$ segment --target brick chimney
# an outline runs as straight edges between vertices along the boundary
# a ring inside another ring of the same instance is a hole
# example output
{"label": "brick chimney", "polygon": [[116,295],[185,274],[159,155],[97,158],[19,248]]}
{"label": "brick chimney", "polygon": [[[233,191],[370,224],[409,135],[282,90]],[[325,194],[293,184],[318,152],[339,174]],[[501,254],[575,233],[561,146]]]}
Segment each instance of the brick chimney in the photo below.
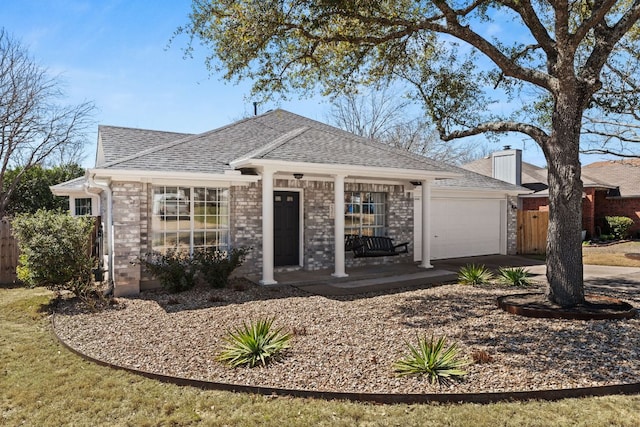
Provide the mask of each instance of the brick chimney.
{"label": "brick chimney", "polygon": [[516,185],[521,185],[522,165],[522,151],[518,149],[513,149],[508,145],[501,151],[491,153],[492,165],[492,177]]}

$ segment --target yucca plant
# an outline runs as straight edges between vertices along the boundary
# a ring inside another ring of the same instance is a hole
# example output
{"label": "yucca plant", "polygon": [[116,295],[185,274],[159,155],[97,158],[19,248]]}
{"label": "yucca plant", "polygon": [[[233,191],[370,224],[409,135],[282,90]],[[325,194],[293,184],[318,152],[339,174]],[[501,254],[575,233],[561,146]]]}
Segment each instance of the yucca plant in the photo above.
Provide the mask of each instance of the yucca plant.
{"label": "yucca plant", "polygon": [[493,273],[489,270],[483,265],[468,264],[461,268],[458,274],[458,279],[459,283],[467,285],[481,285],[489,283],[493,278]]}
{"label": "yucca plant", "polygon": [[500,267],[498,273],[499,281],[504,284],[514,286],[527,286],[531,284],[530,279],[531,275],[525,268],[521,267]]}
{"label": "yucca plant", "polygon": [[398,376],[419,375],[427,375],[432,384],[438,383],[442,384],[447,382],[451,379],[459,379],[463,377],[468,373],[461,369],[471,363],[466,359],[458,357],[458,350],[456,342],[445,349],[446,337],[441,337],[435,342],[433,335],[429,341],[426,336],[423,338],[418,337],[418,345],[414,346],[407,342],[406,344],[409,350],[410,354],[406,357],[394,363],[394,370]]}
{"label": "yucca plant", "polygon": [[235,331],[229,331],[227,336],[223,339],[228,343],[225,348],[217,357],[216,359],[233,367],[246,365],[253,367],[260,363],[264,366],[271,360],[279,356],[283,350],[289,347],[289,342],[291,338],[291,334],[287,333],[281,333],[282,327],[272,330],[273,318],[256,321],[248,324],[244,321],[242,326],[235,329]]}

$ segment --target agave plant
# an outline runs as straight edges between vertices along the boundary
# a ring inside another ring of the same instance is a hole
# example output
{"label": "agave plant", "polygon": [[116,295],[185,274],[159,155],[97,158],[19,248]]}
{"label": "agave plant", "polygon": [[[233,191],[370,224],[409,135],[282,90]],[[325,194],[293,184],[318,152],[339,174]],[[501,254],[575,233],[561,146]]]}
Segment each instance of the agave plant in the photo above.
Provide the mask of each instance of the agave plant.
{"label": "agave plant", "polygon": [[514,286],[527,286],[531,284],[530,279],[531,275],[525,268],[521,267],[515,267],[511,268],[505,267],[500,267],[498,273],[499,281],[504,284]]}
{"label": "agave plant", "polygon": [[274,318],[261,320],[248,324],[244,321],[242,326],[235,329],[235,331],[229,331],[227,336],[223,339],[228,343],[225,349],[217,356],[217,360],[235,367],[246,365],[253,367],[260,363],[264,366],[271,360],[279,356],[284,349],[289,348],[289,342],[291,338],[291,334],[285,333],[281,333],[282,328],[272,329]]}
{"label": "agave plant", "polygon": [[489,270],[483,265],[468,264],[461,268],[458,274],[458,279],[459,283],[469,285],[480,285],[489,283],[493,278],[493,273]]}
{"label": "agave plant", "polygon": [[471,363],[467,359],[458,357],[458,350],[456,342],[445,349],[446,337],[441,337],[435,342],[433,335],[429,341],[426,336],[423,338],[418,337],[418,345],[414,346],[409,343],[406,343],[410,353],[408,356],[394,363],[394,370],[398,376],[417,375],[427,375],[432,384],[438,383],[440,384],[448,382],[451,379],[459,379],[463,377],[468,373],[461,369]]}

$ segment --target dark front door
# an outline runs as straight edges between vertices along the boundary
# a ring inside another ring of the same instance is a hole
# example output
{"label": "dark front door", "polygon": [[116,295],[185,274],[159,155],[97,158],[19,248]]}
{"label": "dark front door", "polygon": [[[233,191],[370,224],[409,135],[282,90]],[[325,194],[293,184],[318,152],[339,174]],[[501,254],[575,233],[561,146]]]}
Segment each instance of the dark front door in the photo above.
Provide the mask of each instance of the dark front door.
{"label": "dark front door", "polygon": [[274,194],[274,266],[299,265],[299,229],[300,225],[299,210],[299,192],[292,192],[276,191]]}

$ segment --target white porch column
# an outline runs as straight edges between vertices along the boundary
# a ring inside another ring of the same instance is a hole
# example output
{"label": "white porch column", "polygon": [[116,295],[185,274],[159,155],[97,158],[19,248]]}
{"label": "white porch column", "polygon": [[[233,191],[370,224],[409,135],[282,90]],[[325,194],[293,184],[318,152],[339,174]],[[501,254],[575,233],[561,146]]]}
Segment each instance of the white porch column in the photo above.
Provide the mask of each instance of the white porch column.
{"label": "white porch column", "polygon": [[345,212],[344,205],[344,183],[345,175],[336,175],[334,178],[334,232],[335,246],[334,250],[335,258],[335,263],[334,272],[331,276],[338,277],[346,277],[349,275],[345,273],[345,259],[344,236],[345,219],[344,212]]}
{"label": "white porch column", "polygon": [[430,211],[431,201],[431,180],[423,180],[421,183],[422,195],[421,193],[422,201],[422,219],[421,217],[422,225],[422,258],[420,266],[422,268],[433,268],[430,262],[430,238],[431,234],[430,223],[431,215]]}
{"label": "white porch column", "polygon": [[262,249],[263,258],[262,277],[259,284],[266,285],[270,285],[278,283],[274,279],[274,211],[273,188],[274,171],[265,167],[262,172],[262,230],[263,234]]}

